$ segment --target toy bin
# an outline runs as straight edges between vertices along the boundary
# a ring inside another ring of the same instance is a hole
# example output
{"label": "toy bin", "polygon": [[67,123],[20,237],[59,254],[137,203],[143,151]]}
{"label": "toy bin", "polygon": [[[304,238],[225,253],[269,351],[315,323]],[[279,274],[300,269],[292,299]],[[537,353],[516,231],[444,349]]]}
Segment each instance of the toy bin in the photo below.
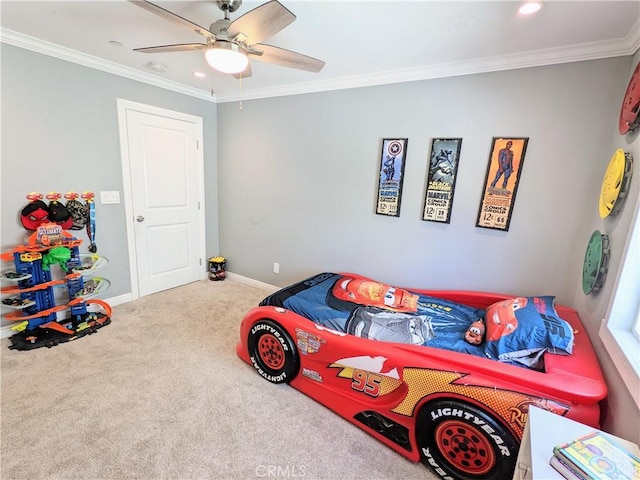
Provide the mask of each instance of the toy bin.
{"label": "toy bin", "polygon": [[219,256],[211,257],[208,262],[208,271],[209,279],[213,281],[223,281],[226,276],[226,258]]}

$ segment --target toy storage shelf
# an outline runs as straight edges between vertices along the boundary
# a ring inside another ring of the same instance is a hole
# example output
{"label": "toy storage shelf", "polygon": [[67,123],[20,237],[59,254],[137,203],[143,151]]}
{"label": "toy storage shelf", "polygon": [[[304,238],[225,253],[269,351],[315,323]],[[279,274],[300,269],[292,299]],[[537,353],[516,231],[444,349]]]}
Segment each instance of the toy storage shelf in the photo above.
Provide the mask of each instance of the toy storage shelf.
{"label": "toy storage shelf", "polygon": [[2,286],[2,306],[12,310],[3,314],[5,320],[14,324],[11,328],[17,332],[10,337],[11,342],[10,349],[27,350],[43,346],[50,347],[87,335],[110,323],[111,307],[105,302],[94,298],[105,292],[112,285],[107,278],[95,276],[95,272],[108,264],[108,258],[95,254],[81,254],[78,247],[81,242],[54,224],[48,224],[46,233],[55,232],[54,240],[45,244],[40,243],[40,230],[30,238],[29,243],[2,254],[2,260],[14,262],[14,270],[1,273]]}
{"label": "toy storage shelf", "polygon": [[91,299],[96,297],[105,291],[109,288],[111,284],[109,280],[105,278],[99,277],[89,277],[85,279],[84,284],[82,289],[76,293],[75,298]]}
{"label": "toy storage shelf", "polygon": [[2,300],[2,305],[5,307],[16,310],[21,310],[29,307],[35,305],[34,301],[26,299],[23,299],[18,296],[13,296]]}
{"label": "toy storage shelf", "polygon": [[17,283],[20,281],[29,279],[33,275],[29,274],[24,274],[18,273],[14,271],[10,271],[2,273],[1,278],[9,282],[13,282]]}
{"label": "toy storage shelf", "polygon": [[107,257],[102,256],[95,254],[92,253],[88,254],[79,254],[80,264],[71,268],[72,272],[76,273],[80,273],[83,275],[88,275],[94,273],[108,264],[108,260]]}

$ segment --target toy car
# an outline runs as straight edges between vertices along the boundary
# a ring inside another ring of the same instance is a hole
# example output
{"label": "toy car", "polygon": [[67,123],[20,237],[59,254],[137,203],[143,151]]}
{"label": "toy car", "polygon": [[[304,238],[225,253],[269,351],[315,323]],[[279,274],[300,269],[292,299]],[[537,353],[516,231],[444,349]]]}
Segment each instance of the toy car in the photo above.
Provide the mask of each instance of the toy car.
{"label": "toy car", "polygon": [[[353,274],[322,273],[272,294],[245,315],[241,324],[237,355],[270,382],[288,384],[324,405],[413,462],[421,461],[443,479],[506,479],[512,476],[530,404],[595,427],[599,425],[600,410],[598,402],[606,396],[607,391],[593,348],[576,311],[567,307],[552,305],[559,318],[544,312],[546,297],[517,298],[507,295],[480,292],[409,290],[399,289]],[[534,369],[508,356],[497,362],[486,351],[505,339],[512,343],[517,332],[523,330],[527,337],[537,337],[540,329],[534,334],[526,333],[526,305],[541,319],[542,325],[562,342],[567,353],[551,347],[539,348]],[[464,333],[478,314],[487,327],[486,341],[480,346],[464,342]],[[513,307],[514,301],[518,306],[505,325],[496,309]],[[457,325],[452,318],[457,311],[462,312],[464,325]],[[563,325],[572,331],[562,333]]]}

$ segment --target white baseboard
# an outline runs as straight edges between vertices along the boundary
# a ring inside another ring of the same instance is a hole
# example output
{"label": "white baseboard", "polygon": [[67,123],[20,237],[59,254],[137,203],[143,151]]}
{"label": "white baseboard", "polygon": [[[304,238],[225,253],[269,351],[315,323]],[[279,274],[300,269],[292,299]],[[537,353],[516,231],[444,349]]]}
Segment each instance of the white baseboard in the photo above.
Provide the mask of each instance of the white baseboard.
{"label": "white baseboard", "polygon": [[109,305],[114,306],[122,304],[127,303],[133,300],[133,298],[132,293],[126,293],[128,294],[123,294],[116,297],[113,297],[105,300]]}
{"label": "white baseboard", "polygon": [[227,271],[226,274],[229,279],[245,284],[249,285],[265,290],[269,293],[274,293],[282,288],[269,284]]}
{"label": "white baseboard", "polygon": [[0,339],[8,338],[8,337],[12,336],[15,332],[11,329],[11,325],[7,325],[0,328]]}

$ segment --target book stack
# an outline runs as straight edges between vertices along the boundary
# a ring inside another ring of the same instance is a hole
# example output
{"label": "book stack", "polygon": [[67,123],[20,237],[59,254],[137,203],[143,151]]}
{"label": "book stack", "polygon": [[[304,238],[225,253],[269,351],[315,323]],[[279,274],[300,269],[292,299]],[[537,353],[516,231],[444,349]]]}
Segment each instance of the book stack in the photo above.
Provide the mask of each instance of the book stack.
{"label": "book stack", "polygon": [[640,459],[601,432],[595,431],[580,437],[569,443],[556,446],[549,463],[555,469],[565,478],[569,480],[640,480]]}

